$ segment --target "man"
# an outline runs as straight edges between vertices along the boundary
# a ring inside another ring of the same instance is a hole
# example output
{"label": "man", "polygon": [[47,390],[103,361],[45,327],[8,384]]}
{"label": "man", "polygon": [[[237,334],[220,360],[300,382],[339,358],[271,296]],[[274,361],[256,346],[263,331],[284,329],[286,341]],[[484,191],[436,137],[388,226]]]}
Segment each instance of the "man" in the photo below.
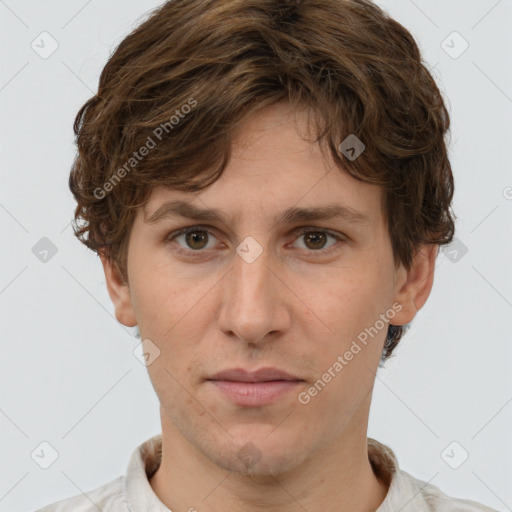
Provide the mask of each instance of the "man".
{"label": "man", "polygon": [[392,450],[366,435],[373,387],[379,363],[386,360],[431,292],[438,247],[453,240],[454,222],[450,208],[454,184],[444,138],[450,120],[436,84],[423,64],[412,36],[370,1],[173,0],[165,4],[120,43],[101,74],[98,93],[83,106],[74,122],[79,151],[70,176],[70,187],[77,201],[75,232],[81,241],[99,253],[118,322],[139,329],[151,381],[160,402],[162,432],[135,449],[126,475],[87,493],[50,505],[42,511],[289,511],[490,511],[476,502],[454,498],[400,470]]}

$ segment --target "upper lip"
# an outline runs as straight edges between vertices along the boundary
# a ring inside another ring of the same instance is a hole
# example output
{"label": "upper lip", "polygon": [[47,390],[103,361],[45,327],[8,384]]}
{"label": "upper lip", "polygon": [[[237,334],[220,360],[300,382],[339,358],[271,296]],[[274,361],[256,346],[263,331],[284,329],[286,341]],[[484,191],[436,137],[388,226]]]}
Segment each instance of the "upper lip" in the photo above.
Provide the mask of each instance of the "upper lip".
{"label": "upper lip", "polygon": [[224,380],[244,382],[260,382],[280,380],[294,381],[303,380],[279,369],[271,367],[265,367],[254,371],[248,371],[242,368],[235,368],[223,370],[210,377],[208,380]]}

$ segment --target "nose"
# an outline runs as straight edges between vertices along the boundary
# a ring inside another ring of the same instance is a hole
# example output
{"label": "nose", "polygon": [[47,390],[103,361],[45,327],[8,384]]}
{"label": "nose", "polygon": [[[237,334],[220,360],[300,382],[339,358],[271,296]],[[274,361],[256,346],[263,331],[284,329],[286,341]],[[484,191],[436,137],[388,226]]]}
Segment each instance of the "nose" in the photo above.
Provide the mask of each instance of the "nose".
{"label": "nose", "polygon": [[285,332],[290,327],[290,307],[286,300],[288,289],[282,282],[282,277],[278,277],[278,270],[269,260],[268,252],[264,251],[253,261],[245,258],[236,253],[233,258],[233,266],[224,278],[222,286],[222,303],[219,318],[219,327],[228,336],[235,336],[242,341],[256,345],[261,345]]}

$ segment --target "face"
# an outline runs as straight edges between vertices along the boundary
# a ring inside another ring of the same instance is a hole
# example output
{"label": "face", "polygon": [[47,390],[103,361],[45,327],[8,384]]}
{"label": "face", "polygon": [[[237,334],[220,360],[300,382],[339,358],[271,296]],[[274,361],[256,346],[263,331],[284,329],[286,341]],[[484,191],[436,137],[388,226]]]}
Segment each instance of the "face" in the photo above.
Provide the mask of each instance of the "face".
{"label": "face", "polygon": [[[107,261],[103,260],[109,289],[120,323],[139,327],[141,338],[161,352],[148,366],[149,375],[161,404],[163,433],[173,431],[209,461],[225,469],[254,474],[276,474],[290,470],[360,431],[366,432],[371,393],[389,322],[398,325],[410,322],[430,292],[434,250],[426,250],[417,256],[410,271],[395,267],[389,235],[382,214],[381,188],[355,180],[328,160],[317,145],[303,140],[286,103],[279,103],[248,118],[234,141],[231,161],[220,179],[197,194],[161,188],[154,189],[145,210],[140,210],[130,234],[127,263],[129,285],[123,283]],[[228,375],[212,381],[218,372],[238,368],[250,373],[262,368],[272,368],[288,373],[287,382],[282,375],[258,375],[265,383],[248,383],[249,377]],[[203,210],[218,210],[224,218],[180,216],[166,203],[180,200]],[[325,218],[297,215],[279,219],[287,209],[315,209],[333,206],[348,214]]]}

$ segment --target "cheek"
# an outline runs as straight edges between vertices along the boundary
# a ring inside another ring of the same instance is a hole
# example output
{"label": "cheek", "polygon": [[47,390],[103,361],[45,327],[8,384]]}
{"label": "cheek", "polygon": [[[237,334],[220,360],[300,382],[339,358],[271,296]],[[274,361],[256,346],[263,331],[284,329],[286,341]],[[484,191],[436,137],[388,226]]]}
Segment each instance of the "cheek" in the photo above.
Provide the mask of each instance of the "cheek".
{"label": "cheek", "polygon": [[182,381],[190,366],[197,357],[197,353],[199,349],[199,340],[204,339],[204,330],[211,312],[206,295],[211,285],[207,282],[194,280],[172,271],[168,268],[154,273],[145,272],[140,274],[133,284],[132,292],[136,316],[142,337],[150,339],[161,350],[157,361],[150,366],[150,372],[154,373],[155,378],[157,370],[165,368],[171,373]]}
{"label": "cheek", "polygon": [[387,332],[387,324],[381,321],[379,315],[386,311],[382,290],[377,280],[367,279],[368,274],[359,277],[353,272],[350,279],[343,282],[341,287],[331,287],[324,296],[322,312],[331,330],[325,338],[318,340],[318,333],[311,333],[312,339],[317,339],[322,350],[315,351],[312,355],[316,361],[317,380],[312,391],[318,395],[311,401],[320,416],[324,415],[323,411],[327,410],[341,418],[349,418],[371,392],[374,381],[374,376],[382,351],[383,345]]}
{"label": "cheek", "polygon": [[169,265],[161,251],[146,252],[134,254],[131,262],[133,270],[132,275],[131,290],[132,300],[140,329],[143,324],[155,335],[160,331],[159,327],[165,325],[169,329],[177,320],[181,316],[185,315],[186,301],[186,284],[181,276]]}
{"label": "cheek", "polygon": [[[330,277],[327,285],[317,288],[318,292],[310,297],[309,302],[315,315],[313,324],[309,326],[311,336],[324,346],[322,361],[327,368],[334,363],[337,357],[351,350],[352,354],[348,353],[347,357],[357,361],[361,364],[372,366],[379,358],[387,332],[388,323],[382,321],[381,317],[390,307],[388,290],[382,279],[381,271],[377,267],[363,263],[360,268],[352,267]],[[358,363],[351,363],[350,367],[358,366]]]}
{"label": "cheek", "polygon": [[352,329],[358,326],[372,318],[380,300],[378,299],[379,287],[371,277],[371,272],[359,272],[357,268],[352,268],[337,276],[333,276],[312,301],[313,307],[321,311],[333,326],[333,330],[338,334],[353,334]]}

